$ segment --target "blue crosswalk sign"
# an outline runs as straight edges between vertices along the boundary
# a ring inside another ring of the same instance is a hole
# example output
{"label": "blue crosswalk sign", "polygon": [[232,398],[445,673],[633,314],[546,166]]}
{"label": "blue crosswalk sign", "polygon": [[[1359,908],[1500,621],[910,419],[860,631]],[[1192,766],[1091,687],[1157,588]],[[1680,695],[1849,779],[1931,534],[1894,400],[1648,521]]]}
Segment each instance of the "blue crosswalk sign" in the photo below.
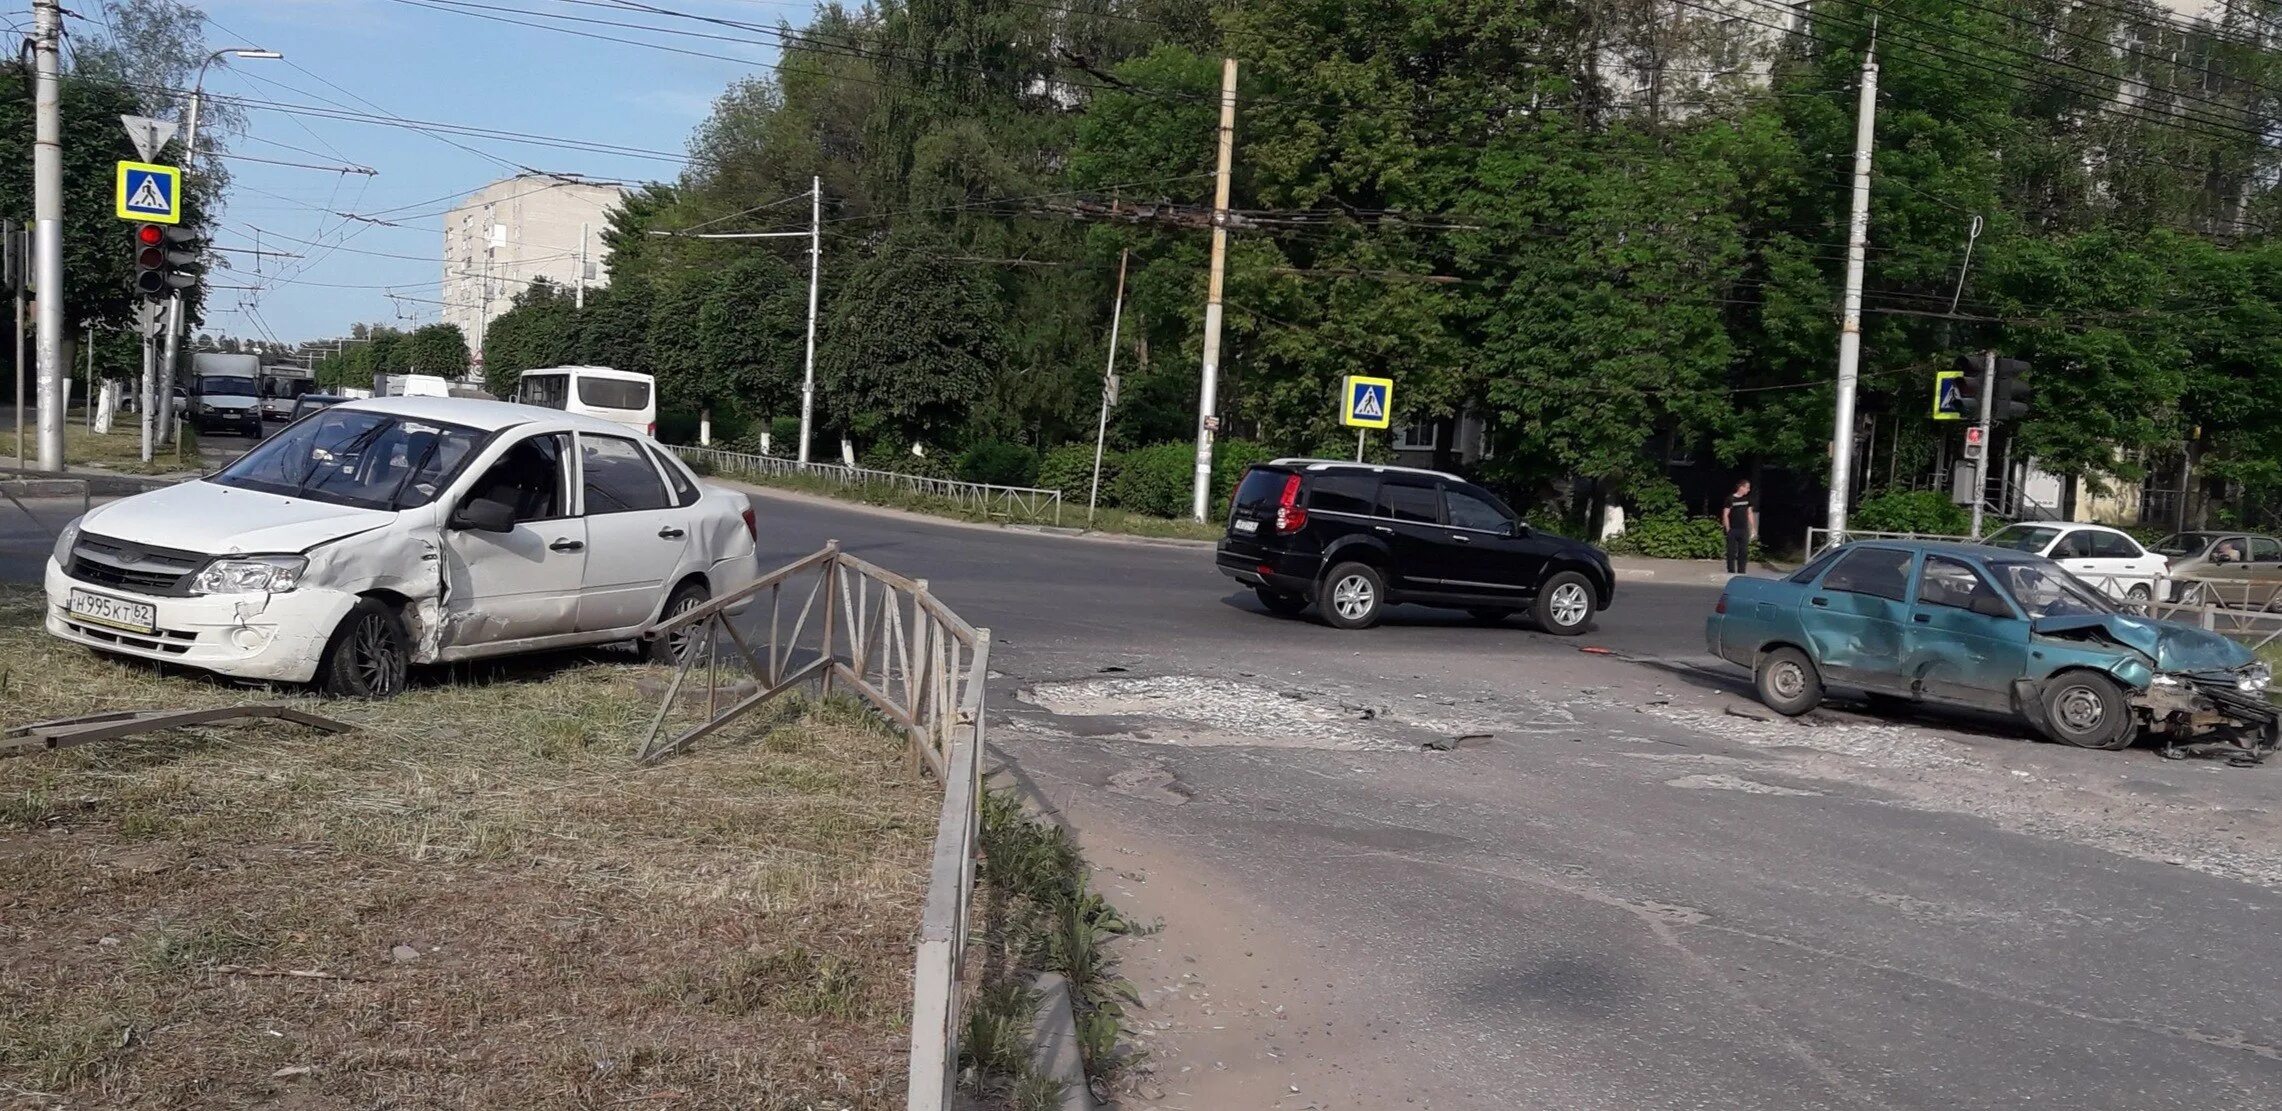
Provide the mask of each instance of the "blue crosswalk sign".
{"label": "blue crosswalk sign", "polygon": [[138,222],[172,224],[180,223],[181,214],[180,171],[178,167],[126,161],[117,163],[115,210],[119,218]]}
{"label": "blue crosswalk sign", "polygon": [[1391,405],[1392,379],[1349,375],[1344,381],[1342,394],[1341,423],[1349,426],[1386,429],[1391,424]]}
{"label": "blue crosswalk sign", "polygon": [[1936,420],[1967,420],[1961,385],[1964,375],[1962,371],[1946,370],[1936,372],[1932,417]]}

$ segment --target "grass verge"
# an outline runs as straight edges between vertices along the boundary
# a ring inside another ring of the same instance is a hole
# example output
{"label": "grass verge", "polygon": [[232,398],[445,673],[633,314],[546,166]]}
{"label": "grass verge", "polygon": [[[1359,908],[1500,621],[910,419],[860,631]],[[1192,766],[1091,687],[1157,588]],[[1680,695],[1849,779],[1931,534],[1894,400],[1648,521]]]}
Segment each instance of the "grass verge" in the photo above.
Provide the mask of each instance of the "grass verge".
{"label": "grass verge", "polygon": [[[154,458],[147,464],[140,459],[140,426],[129,420],[115,420],[111,434],[98,434],[87,427],[84,412],[68,414],[65,430],[65,460],[67,465],[92,466],[126,474],[171,474],[200,469],[195,432],[185,428],[179,455],[173,445],[154,448]],[[0,431],[0,461],[13,463],[18,436],[15,430]],[[27,435],[25,447],[27,458],[36,455],[36,445]]]}
{"label": "grass verge", "polygon": [[[193,728],[0,762],[0,1108],[423,1107],[518,1109],[614,1106],[883,1109],[902,1106],[912,948],[940,795],[909,771],[907,743],[851,704],[790,702],[657,769],[630,766],[659,674],[604,653],[438,677],[390,703],[313,703],[307,708],[358,724],[339,738],[273,722]],[[65,649],[36,630],[38,592],[0,586],[0,715],[9,723],[112,709],[204,706],[265,699],[257,693]]]}
{"label": "grass verge", "polygon": [[890,486],[849,486],[813,476],[774,474],[733,469],[716,469],[697,461],[692,461],[693,470],[751,484],[802,492],[855,503],[881,506],[959,520],[994,523],[1031,524],[1089,529],[1095,532],[1153,538],[1217,540],[1223,531],[1220,525],[1162,518],[1113,509],[1100,509],[1089,527],[1083,505],[1064,504],[1058,524],[1051,513],[1035,517],[1017,513],[1012,516],[987,513],[970,504]]}
{"label": "grass verge", "polygon": [[1123,1047],[1125,1007],[1138,1001],[1134,986],[1118,977],[1109,945],[1135,928],[1088,884],[1086,863],[1065,829],[1031,818],[1012,792],[992,791],[983,800],[982,931],[969,956],[979,970],[979,983],[962,1030],[961,1051],[975,1093],[1013,1111],[1059,1107],[1060,1081],[1031,1071],[1031,1028],[1040,1000],[1030,986],[1039,971],[1059,972],[1069,986],[1079,1049],[1088,1078],[1105,1087],[1118,1069],[1134,1060]]}

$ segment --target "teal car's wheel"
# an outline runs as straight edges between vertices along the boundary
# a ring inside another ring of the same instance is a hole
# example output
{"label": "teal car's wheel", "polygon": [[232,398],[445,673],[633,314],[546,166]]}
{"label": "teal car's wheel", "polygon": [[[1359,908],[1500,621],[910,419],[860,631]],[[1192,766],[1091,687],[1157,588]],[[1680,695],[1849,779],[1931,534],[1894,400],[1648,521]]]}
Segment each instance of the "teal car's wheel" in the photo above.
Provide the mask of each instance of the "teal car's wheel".
{"label": "teal car's wheel", "polygon": [[1768,708],[1786,716],[1797,716],[1815,709],[1823,700],[1824,688],[1817,672],[1809,659],[1799,649],[1784,647],[1769,651],[1760,658],[1754,675],[1758,697]]}
{"label": "teal car's wheel", "polygon": [[2046,730],[2054,740],[2090,749],[2113,750],[2129,747],[2137,732],[2128,704],[2116,682],[2094,671],[2067,672],[2046,682],[2040,696]]}

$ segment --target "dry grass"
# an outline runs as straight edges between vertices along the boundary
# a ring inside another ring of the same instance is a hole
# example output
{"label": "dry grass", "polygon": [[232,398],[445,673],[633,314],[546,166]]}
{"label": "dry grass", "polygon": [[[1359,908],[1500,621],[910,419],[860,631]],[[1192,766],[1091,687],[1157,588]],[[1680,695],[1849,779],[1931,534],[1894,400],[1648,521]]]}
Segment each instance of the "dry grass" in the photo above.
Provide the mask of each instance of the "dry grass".
{"label": "dry grass", "polygon": [[[389,703],[312,706],[362,727],[337,738],[270,721],[185,730],[0,762],[0,1106],[475,1108],[655,1107],[882,1108],[900,1105],[912,945],[939,796],[910,772],[903,742],[840,704],[789,706],[656,769],[635,770],[628,759],[650,712],[631,663],[584,657],[438,682]],[[270,696],[67,650],[32,630],[37,594],[0,586],[0,717],[13,722],[117,708],[221,704]]]}
{"label": "dry grass", "polygon": [[[155,448],[153,460],[145,464],[140,457],[140,434],[138,420],[130,413],[114,419],[111,433],[99,436],[87,427],[83,410],[71,413],[65,429],[65,458],[67,465],[92,465],[124,474],[175,474],[200,469],[195,433],[186,429],[179,452],[174,444]],[[12,430],[0,430],[0,460],[11,464],[15,457],[17,433]],[[28,437],[25,446],[27,457],[36,454],[36,445]]]}

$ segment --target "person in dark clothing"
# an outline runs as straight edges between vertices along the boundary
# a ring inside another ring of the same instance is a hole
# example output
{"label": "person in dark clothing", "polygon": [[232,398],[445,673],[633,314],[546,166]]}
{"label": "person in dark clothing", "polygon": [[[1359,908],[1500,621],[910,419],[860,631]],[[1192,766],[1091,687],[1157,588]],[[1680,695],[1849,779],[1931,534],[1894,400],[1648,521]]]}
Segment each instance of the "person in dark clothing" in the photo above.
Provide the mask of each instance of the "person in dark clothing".
{"label": "person in dark clothing", "polygon": [[1739,481],[1723,505],[1721,519],[1726,539],[1726,571],[1731,574],[1747,574],[1749,546],[1757,531],[1756,501],[1749,479]]}

